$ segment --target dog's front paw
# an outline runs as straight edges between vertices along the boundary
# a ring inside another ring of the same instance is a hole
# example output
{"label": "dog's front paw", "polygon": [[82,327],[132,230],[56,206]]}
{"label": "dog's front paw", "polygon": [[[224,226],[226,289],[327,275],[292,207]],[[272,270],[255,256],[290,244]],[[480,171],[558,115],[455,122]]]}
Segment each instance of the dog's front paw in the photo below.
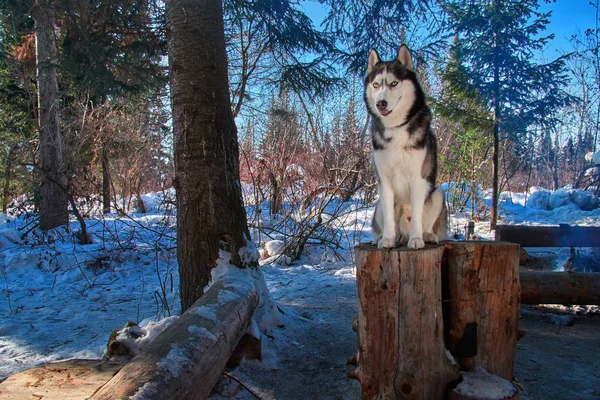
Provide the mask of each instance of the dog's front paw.
{"label": "dog's front paw", "polygon": [[419,237],[413,237],[409,239],[407,247],[411,249],[419,249],[424,247],[425,245],[423,238]]}
{"label": "dog's front paw", "polygon": [[439,243],[439,239],[437,235],[435,233],[431,232],[424,232],[423,235],[423,239],[425,243]]}
{"label": "dog's front paw", "polygon": [[378,243],[378,247],[379,249],[386,248],[391,248],[395,247],[395,244],[393,239],[385,238],[381,238]]}

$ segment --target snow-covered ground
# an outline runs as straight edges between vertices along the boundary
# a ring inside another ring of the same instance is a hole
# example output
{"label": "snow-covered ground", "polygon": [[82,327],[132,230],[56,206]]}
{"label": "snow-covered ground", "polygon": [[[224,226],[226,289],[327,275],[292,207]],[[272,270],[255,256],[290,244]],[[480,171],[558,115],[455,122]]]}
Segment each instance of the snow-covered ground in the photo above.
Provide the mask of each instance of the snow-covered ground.
{"label": "snow-covered ground", "polygon": [[[29,229],[32,221],[24,217],[0,217],[0,374],[0,381],[12,373],[46,362],[72,358],[101,358],[104,354],[109,335],[130,321],[145,324],[180,312],[174,231],[175,217],[168,207],[152,206],[149,214],[120,217],[111,215],[99,220],[88,220],[88,228],[94,239],[93,245],[78,245],[70,234],[58,232],[48,236],[32,230],[23,241],[19,237]],[[327,358],[327,351],[340,347],[337,338],[343,335],[354,335],[349,325],[356,313],[355,276],[352,248],[357,242],[370,240],[369,225],[373,210],[352,202],[344,205],[344,215],[336,220],[340,247],[334,251],[321,244],[309,244],[299,261],[272,257],[261,266],[273,299],[279,303],[285,328],[271,330],[266,337],[265,358],[260,367],[266,371],[289,370],[288,377],[296,373],[295,386],[264,397],[285,398],[289,393],[307,390],[298,376],[325,378],[333,397],[321,394],[321,398],[336,398],[333,394],[342,394],[340,398],[351,398],[358,384],[348,382],[343,370],[344,360]],[[502,198],[501,224],[554,225],[561,223],[600,227],[600,208],[585,212],[572,202],[549,210],[525,206],[525,194],[505,193]],[[451,219],[451,233],[461,240],[469,215],[456,212]],[[476,222],[476,235],[483,239],[492,239],[488,221]],[[305,341],[316,335],[324,336],[319,349],[308,349]],[[293,352],[304,352],[310,357],[303,364],[292,360]],[[239,375],[258,366],[246,361],[239,369]],[[349,358],[355,350],[350,346],[342,352]],[[278,246],[272,242],[270,252],[277,252]],[[267,226],[277,221],[263,221],[263,226]],[[72,222],[72,230],[77,231],[77,224]],[[152,194],[144,199],[156,199]]]}

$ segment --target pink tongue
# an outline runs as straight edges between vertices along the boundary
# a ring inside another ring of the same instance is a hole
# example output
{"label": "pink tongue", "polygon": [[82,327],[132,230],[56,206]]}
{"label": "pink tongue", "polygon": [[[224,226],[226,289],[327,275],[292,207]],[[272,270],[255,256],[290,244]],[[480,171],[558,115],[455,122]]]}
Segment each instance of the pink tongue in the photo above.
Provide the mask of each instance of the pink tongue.
{"label": "pink tongue", "polygon": [[379,110],[380,114],[385,116],[385,115],[389,114],[389,111],[385,110]]}

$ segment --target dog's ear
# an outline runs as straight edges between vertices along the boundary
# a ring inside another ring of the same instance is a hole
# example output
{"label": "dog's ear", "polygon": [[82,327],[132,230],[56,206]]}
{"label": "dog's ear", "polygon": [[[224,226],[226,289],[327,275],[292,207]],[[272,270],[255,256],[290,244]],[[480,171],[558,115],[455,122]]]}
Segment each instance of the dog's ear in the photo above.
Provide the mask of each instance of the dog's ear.
{"label": "dog's ear", "polygon": [[375,65],[381,61],[379,56],[376,50],[375,49],[371,49],[369,54],[368,61],[368,68],[367,72],[369,75],[372,71]]}
{"label": "dog's ear", "polygon": [[414,72],[414,65],[413,63],[411,54],[408,48],[405,44],[402,44],[399,49],[398,52],[397,58],[400,63],[408,70]]}

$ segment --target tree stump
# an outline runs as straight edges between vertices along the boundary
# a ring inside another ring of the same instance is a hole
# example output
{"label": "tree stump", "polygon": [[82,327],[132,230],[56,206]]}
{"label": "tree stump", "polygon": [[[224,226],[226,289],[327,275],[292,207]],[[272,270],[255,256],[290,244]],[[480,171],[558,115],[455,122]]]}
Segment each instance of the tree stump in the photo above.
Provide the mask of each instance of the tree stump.
{"label": "tree stump", "polygon": [[418,250],[399,249],[381,250],[369,245],[363,244],[355,248],[357,261],[358,310],[358,366],[352,375],[361,381],[363,399],[441,399],[449,384],[459,378],[458,366],[448,358],[444,342],[444,331],[442,315],[442,291],[441,268],[444,247],[440,245],[431,246]]}
{"label": "tree stump", "polygon": [[419,250],[399,249],[379,250],[372,246],[363,244],[356,248],[358,297],[359,303],[357,325],[358,342],[357,367],[348,375],[360,379],[363,399],[443,399],[447,396],[456,399],[483,399],[494,400],[518,398],[518,392],[512,383],[520,304],[519,265],[519,245],[499,242],[450,242],[445,245],[428,246]]}
{"label": "tree stump", "polygon": [[520,246],[512,243],[476,241],[478,242],[450,242],[446,243],[445,272],[447,274],[445,304],[445,319],[448,328],[446,340],[451,352],[458,360],[463,370],[469,370],[476,366],[484,368],[488,372],[512,382],[514,361],[518,331],[518,323],[520,308],[519,259]]}

